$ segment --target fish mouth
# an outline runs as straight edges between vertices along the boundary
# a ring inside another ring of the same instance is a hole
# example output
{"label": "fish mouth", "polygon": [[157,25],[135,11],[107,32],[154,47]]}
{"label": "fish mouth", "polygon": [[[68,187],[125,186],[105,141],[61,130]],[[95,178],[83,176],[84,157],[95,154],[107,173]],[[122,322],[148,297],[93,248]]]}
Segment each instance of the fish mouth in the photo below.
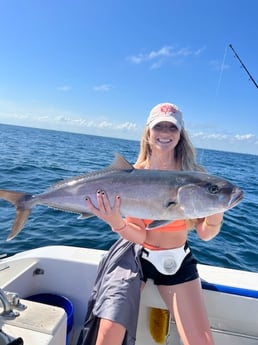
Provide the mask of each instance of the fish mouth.
{"label": "fish mouth", "polygon": [[240,189],[236,189],[232,194],[231,198],[229,202],[230,208],[232,208],[238,204],[243,198],[244,194]]}

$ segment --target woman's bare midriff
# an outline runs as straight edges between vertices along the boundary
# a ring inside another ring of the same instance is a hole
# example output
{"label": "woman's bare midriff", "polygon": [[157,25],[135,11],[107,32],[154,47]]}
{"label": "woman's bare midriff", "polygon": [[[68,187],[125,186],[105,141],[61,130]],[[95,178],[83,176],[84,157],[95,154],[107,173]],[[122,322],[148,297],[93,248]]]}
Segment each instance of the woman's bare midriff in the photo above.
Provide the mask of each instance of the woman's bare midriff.
{"label": "woman's bare midriff", "polygon": [[187,235],[188,231],[187,230],[183,231],[167,232],[160,232],[148,230],[147,233],[145,243],[146,243],[154,247],[157,247],[157,249],[171,249],[180,247],[184,245],[187,239]]}

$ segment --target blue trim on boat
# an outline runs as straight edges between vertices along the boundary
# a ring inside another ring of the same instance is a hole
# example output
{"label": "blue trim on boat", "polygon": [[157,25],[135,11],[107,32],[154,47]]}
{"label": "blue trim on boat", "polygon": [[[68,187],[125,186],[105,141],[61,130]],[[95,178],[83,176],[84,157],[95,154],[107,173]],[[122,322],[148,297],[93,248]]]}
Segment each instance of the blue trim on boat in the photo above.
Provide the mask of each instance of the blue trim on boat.
{"label": "blue trim on boat", "polygon": [[215,284],[204,281],[202,281],[202,288],[206,290],[215,291],[221,292],[224,293],[232,294],[241,296],[254,298],[258,298],[258,290],[254,290],[236,287],[228,286],[219,284]]}

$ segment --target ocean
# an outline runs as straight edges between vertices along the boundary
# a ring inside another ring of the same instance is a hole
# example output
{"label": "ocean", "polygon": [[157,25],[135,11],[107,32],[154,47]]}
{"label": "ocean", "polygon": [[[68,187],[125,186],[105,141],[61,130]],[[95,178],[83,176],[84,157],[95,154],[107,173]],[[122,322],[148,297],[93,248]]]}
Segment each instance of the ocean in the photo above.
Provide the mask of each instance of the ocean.
{"label": "ocean", "polygon": [[[114,153],[118,152],[132,163],[136,160],[139,148],[139,142],[127,140],[56,131],[5,125],[0,125],[0,150],[1,154],[0,171],[0,189],[6,189],[38,194],[60,180],[100,169],[109,165],[114,160]],[[200,240],[194,231],[189,233],[189,243],[195,256],[199,263],[249,271],[258,272],[258,224],[257,220],[258,188],[257,172],[258,168],[258,156],[252,155],[218,151],[197,148],[197,159],[210,173],[226,178],[240,187],[244,192],[244,200],[234,208],[225,213],[223,226],[218,236],[210,241],[206,242]],[[23,229],[13,240],[7,242],[6,239],[14,221],[15,209],[12,205],[0,199],[0,255],[11,255],[21,251],[43,246],[58,245],[65,245],[104,249],[108,249],[117,238],[117,234],[113,233],[105,223],[96,218],[80,220],[77,215],[55,210],[41,205],[34,208],[30,217]]]}

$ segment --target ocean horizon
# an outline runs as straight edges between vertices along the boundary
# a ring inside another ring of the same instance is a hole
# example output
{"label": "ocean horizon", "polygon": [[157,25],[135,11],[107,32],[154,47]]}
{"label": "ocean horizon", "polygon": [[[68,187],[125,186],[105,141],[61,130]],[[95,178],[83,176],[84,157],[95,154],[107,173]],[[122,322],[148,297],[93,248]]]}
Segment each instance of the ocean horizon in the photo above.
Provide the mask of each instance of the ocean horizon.
{"label": "ocean horizon", "polygon": [[[56,182],[74,176],[101,169],[109,165],[113,161],[115,152],[118,152],[133,164],[139,152],[139,140],[132,140],[53,130],[0,124],[0,145],[2,158],[0,168],[0,189],[5,189],[26,192],[33,194],[39,194]],[[258,246],[257,239],[258,227],[256,216],[258,200],[257,191],[258,184],[257,177],[258,160],[256,155],[197,148],[197,159],[210,173],[227,179],[241,188],[244,192],[244,199],[240,204],[225,213],[224,221],[220,234],[212,240],[207,242],[201,241],[193,230],[189,234],[189,243],[198,262],[204,264],[243,270],[258,272]],[[78,220],[77,215],[63,212],[42,206],[36,206],[22,230],[12,241],[5,242],[15,217],[15,210],[14,206],[0,199],[0,228],[1,254],[11,255],[21,251],[43,246],[56,245],[65,245],[104,249],[108,249],[117,238],[117,234],[113,233],[105,223],[96,218]]]}

